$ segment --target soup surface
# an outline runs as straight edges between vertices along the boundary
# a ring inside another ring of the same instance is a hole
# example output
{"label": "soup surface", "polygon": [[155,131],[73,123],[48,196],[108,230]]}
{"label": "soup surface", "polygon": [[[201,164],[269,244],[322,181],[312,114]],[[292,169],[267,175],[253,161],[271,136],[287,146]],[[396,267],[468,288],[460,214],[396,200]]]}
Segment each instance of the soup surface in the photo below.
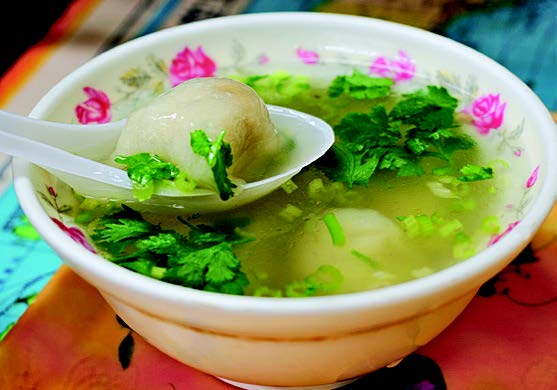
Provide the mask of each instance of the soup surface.
{"label": "soup surface", "polygon": [[444,88],[429,84],[426,80],[407,83],[401,87],[389,79],[373,78],[355,70],[352,74],[309,77],[281,72],[252,76],[229,76],[250,85],[266,103],[289,107],[321,117],[333,126],[336,136],[335,144],[325,157],[308,167],[280,188],[259,201],[223,214],[165,216],[146,212],[138,213],[127,207],[91,199],[84,199],[75,221],[81,222],[99,251],[118,264],[148,276],[189,287],[225,293],[283,297],[298,297],[355,292],[399,283],[430,274],[469,257],[482,249],[501,228],[493,209],[505,186],[496,173],[504,162],[490,160],[462,111],[462,104]]}

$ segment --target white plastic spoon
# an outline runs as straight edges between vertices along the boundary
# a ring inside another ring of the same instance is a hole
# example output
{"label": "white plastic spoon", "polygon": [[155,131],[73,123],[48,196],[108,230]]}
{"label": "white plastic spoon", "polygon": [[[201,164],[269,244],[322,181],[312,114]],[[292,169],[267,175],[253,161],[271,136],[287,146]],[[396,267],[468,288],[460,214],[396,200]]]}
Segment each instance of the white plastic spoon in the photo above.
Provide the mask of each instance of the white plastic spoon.
{"label": "white plastic spoon", "polygon": [[258,199],[272,191],[324,154],[334,142],[334,134],[330,126],[320,119],[304,113],[283,107],[267,105],[272,120],[279,132],[284,131],[293,139],[295,146],[280,173],[258,181],[244,184],[235,189],[235,196],[223,202],[215,192],[200,188],[188,193],[169,190],[157,192],[151,199],[140,202],[134,198],[131,190],[132,184],[125,171],[94,161],[106,159],[113,151],[122,129],[125,125],[125,120],[101,125],[77,125],[49,122],[0,111],[0,152],[28,160],[44,168],[72,187],[75,191],[82,196],[133,203],[134,208],[160,212],[169,208],[187,212],[216,212],[238,207]]}

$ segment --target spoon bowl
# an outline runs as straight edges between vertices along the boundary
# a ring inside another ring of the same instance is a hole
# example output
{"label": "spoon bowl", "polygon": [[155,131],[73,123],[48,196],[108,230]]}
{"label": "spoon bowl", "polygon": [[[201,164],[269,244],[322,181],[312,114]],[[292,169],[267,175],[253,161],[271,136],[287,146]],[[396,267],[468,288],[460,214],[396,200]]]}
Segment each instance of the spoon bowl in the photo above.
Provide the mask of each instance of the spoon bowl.
{"label": "spoon bowl", "polygon": [[295,146],[277,173],[258,181],[238,185],[232,198],[222,201],[216,192],[206,189],[196,189],[187,193],[171,189],[160,190],[150,199],[143,201],[135,199],[132,192],[132,184],[125,171],[96,161],[105,159],[112,152],[125,124],[125,120],[101,125],[76,125],[51,122],[28,118],[0,111],[0,121],[2,125],[0,133],[0,151],[35,163],[53,174],[73,188],[75,192],[82,196],[122,202],[142,211],[171,212],[175,211],[192,212],[218,212],[238,207],[254,201],[274,190],[308,165],[323,155],[333,144],[334,134],[330,126],[319,118],[291,109],[268,105],[269,114],[279,133],[288,135]]}

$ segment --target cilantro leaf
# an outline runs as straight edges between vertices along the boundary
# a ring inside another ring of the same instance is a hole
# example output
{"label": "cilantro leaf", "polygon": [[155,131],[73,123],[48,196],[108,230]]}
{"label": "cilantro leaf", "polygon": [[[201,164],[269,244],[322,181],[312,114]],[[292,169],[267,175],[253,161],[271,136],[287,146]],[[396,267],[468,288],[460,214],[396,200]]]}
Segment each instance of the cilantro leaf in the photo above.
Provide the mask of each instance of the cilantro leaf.
{"label": "cilantro leaf", "polygon": [[[388,114],[384,106],[376,105],[370,113],[349,113],[334,127],[336,142],[324,159],[320,161],[323,171],[333,180],[347,183],[350,188],[355,184],[367,186],[372,175],[379,170],[391,170],[396,172],[398,176],[418,176],[426,173],[420,165],[421,157],[438,158],[447,162],[452,169],[453,163],[453,153],[459,150],[471,149],[475,144],[470,137],[456,132],[457,125],[454,118],[458,100],[450,95],[444,87],[428,86],[414,92],[403,95]],[[329,93],[335,95],[346,92],[349,88],[346,76],[339,76],[331,86]]]}
{"label": "cilantro leaf", "polygon": [[460,169],[462,176],[458,177],[458,180],[466,182],[475,181],[485,180],[493,178],[493,169],[490,167],[483,167],[472,164],[468,164]]}
{"label": "cilantro leaf", "polygon": [[442,153],[448,159],[450,159],[454,152],[461,150],[470,150],[476,145],[474,141],[468,136],[464,134],[455,135],[446,137],[437,144],[437,147],[440,153]]}
{"label": "cilantro leaf", "polygon": [[233,158],[230,145],[224,141],[225,131],[222,131],[216,141],[212,141],[203,130],[196,130],[190,134],[190,141],[192,149],[195,153],[205,158],[209,165],[212,171],[219,195],[222,200],[227,200],[234,195],[233,188],[237,187],[228,177],[227,169],[232,165]]}
{"label": "cilantro leaf", "polygon": [[333,161],[332,165],[322,167],[324,172],[334,181],[347,183],[350,189],[355,184],[366,186],[378,165],[381,154],[377,153],[367,157],[362,153],[355,153],[348,148],[351,146],[346,146],[340,143],[331,147],[332,157],[329,159]]}
{"label": "cilantro leaf", "polygon": [[390,113],[390,117],[394,120],[399,120],[403,123],[413,125],[424,130],[433,130],[452,127],[454,126],[454,111],[458,104],[458,100],[450,95],[444,87],[430,86],[425,89],[420,89],[412,93],[404,94],[402,100],[397,103]]}
{"label": "cilantro leaf", "polygon": [[[337,140],[331,150],[334,162],[333,167],[325,167],[324,170],[333,181],[346,182],[350,188],[355,184],[367,186],[369,180],[379,166],[384,169],[393,169],[404,165],[404,154],[397,145],[401,137],[399,123],[390,123],[385,107],[381,105],[376,105],[369,114],[359,113],[351,113],[345,116],[334,129]],[[385,155],[390,157],[384,159]]]}
{"label": "cilantro leaf", "polygon": [[[208,253],[205,255],[210,256],[211,260],[207,265],[207,271],[205,275],[206,281],[210,284],[214,284],[218,285],[233,280],[236,274],[236,270],[240,268],[240,261],[233,253],[231,244],[225,242],[205,249]],[[198,252],[199,257],[204,254]]]}
{"label": "cilantro leaf", "polygon": [[424,156],[435,157],[451,162],[453,153],[460,150],[468,150],[475,146],[475,142],[468,136],[464,134],[456,134],[453,129],[441,129],[425,130],[417,128],[411,128],[406,133],[405,146],[411,152],[417,156]]}
{"label": "cilantro leaf", "polygon": [[183,251],[178,255],[169,259],[169,267],[162,279],[171,283],[193,288],[202,289],[205,283],[204,275],[207,264],[207,257],[199,257],[195,255],[195,252],[187,251]]}
{"label": "cilantro leaf", "polygon": [[263,75],[241,76],[234,77],[238,80],[253,88],[265,102],[272,102],[277,105],[288,106],[292,103],[292,100],[306,94],[310,89],[309,77],[296,75],[292,75],[284,71],[277,71],[273,73]]}
{"label": "cilantro leaf", "polygon": [[202,224],[195,225],[178,216],[178,220],[189,227],[188,240],[195,245],[203,246],[204,245],[215,244],[223,242],[228,242],[236,244],[252,241],[254,238],[240,236],[236,232],[236,228],[243,227],[251,222],[250,218],[227,218],[215,221],[213,226]]}
{"label": "cilantro leaf", "polygon": [[351,144],[352,149],[357,150],[368,149],[371,147],[388,147],[397,143],[401,136],[397,123],[390,124],[388,116],[384,105],[376,105],[369,114],[361,113],[351,113],[346,115],[334,128],[335,135],[345,143]]}
{"label": "cilantro leaf", "polygon": [[328,89],[328,97],[336,97],[347,94],[354,98],[359,100],[370,99],[374,99],[388,96],[394,83],[393,79],[387,78],[370,77],[356,69],[354,69],[353,74],[349,76],[344,75],[338,76],[333,80]]}
{"label": "cilantro leaf", "polygon": [[99,237],[107,242],[117,242],[132,239],[136,239],[143,236],[151,231],[151,225],[145,221],[141,221],[124,219],[119,219],[117,222],[105,224],[103,229],[98,231]]}
{"label": "cilantro leaf", "polygon": [[245,226],[250,221],[244,218],[228,218],[212,225],[204,224],[194,225],[181,217],[177,218],[189,228],[188,234],[184,235],[175,231],[166,230],[145,220],[140,214],[127,206],[123,205],[122,209],[100,218],[96,222],[96,227],[91,237],[95,244],[107,251],[111,260],[124,267],[144,275],[187,287],[233,294],[243,294],[245,288],[248,284],[247,278],[241,269],[241,263],[234,253],[235,246],[253,239],[241,237],[236,231],[237,227]]}
{"label": "cilantro leaf", "polygon": [[152,235],[142,240],[138,241],[136,245],[139,250],[146,252],[150,252],[156,254],[166,254],[173,253],[180,244],[180,236],[176,233],[160,232],[156,235]]}
{"label": "cilantro leaf", "polygon": [[132,182],[133,186],[132,190],[135,197],[139,200],[147,200],[152,196],[155,190],[155,185],[156,181],[169,180],[174,180],[180,172],[178,168],[171,163],[163,161],[159,156],[146,153],[140,153],[130,156],[117,156],[114,162],[125,165],[128,176]]}
{"label": "cilantro leaf", "polygon": [[399,146],[393,146],[383,155],[379,167],[381,169],[388,169],[394,171],[396,171],[398,176],[421,176],[425,171],[419,166],[415,157],[405,149]]}
{"label": "cilantro leaf", "polygon": [[129,245],[156,232],[157,227],[144,220],[140,214],[126,205],[122,205],[122,209],[109,215],[106,215],[99,219],[91,237],[95,242],[110,254],[114,256],[121,256]]}
{"label": "cilantro leaf", "polygon": [[171,267],[164,275],[163,280],[171,281],[188,287],[201,288],[206,284],[211,284],[215,286],[232,281],[236,276],[240,268],[240,261],[233,253],[231,243],[223,242],[218,244],[193,251],[187,251],[172,259],[170,263]]}

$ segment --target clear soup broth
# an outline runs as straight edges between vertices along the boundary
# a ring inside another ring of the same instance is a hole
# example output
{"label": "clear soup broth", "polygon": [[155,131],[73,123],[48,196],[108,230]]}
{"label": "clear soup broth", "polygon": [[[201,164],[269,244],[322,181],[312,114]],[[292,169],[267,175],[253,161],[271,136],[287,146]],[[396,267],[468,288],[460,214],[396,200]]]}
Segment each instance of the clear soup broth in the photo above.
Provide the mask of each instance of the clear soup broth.
{"label": "clear soup broth", "polygon": [[[173,261],[151,255],[149,264],[140,265],[133,256],[115,256],[111,255],[112,248],[99,240],[99,215],[82,223],[100,252],[119,264],[138,272],[184,286],[220,292],[261,296],[292,297],[350,293],[401,283],[433,273],[468,258],[484,248],[501,229],[496,210],[508,185],[504,175],[505,162],[493,158],[494,152],[485,146],[462,111],[469,98],[454,91],[446,92],[457,100],[453,109],[450,134],[469,143],[467,147],[451,149],[449,159],[439,157],[429,145],[413,162],[420,170],[401,172],[384,154],[368,181],[346,179],[346,174],[338,174],[339,158],[333,150],[323,159],[305,169],[280,188],[259,201],[223,214],[183,215],[179,218],[143,213],[143,218],[167,232],[189,233],[193,226],[227,226],[228,232],[236,237],[231,249],[238,261],[243,280],[238,288],[221,288],[214,285],[179,277],[180,272],[168,273]],[[380,105],[401,135],[398,146],[403,149],[408,136],[417,126],[408,123],[403,112],[397,120],[394,114],[400,102],[418,91],[428,91],[428,85],[437,88],[434,94],[440,93],[440,87],[430,80],[417,77],[412,81],[391,85],[387,96],[360,98],[357,85],[351,91],[349,71],[323,65],[311,76],[278,71],[256,77],[234,74],[227,76],[246,83],[256,90],[266,103],[289,107],[320,117],[331,124],[338,132],[335,147],[345,143],[347,149],[354,148],[351,130],[339,130],[348,115],[367,115]],[[336,92],[331,94],[331,85],[339,74],[345,76],[344,85],[340,81]],[[197,266],[196,273],[212,272],[207,264]],[[475,166],[471,173],[461,168]],[[113,205],[103,210],[116,210]]]}

